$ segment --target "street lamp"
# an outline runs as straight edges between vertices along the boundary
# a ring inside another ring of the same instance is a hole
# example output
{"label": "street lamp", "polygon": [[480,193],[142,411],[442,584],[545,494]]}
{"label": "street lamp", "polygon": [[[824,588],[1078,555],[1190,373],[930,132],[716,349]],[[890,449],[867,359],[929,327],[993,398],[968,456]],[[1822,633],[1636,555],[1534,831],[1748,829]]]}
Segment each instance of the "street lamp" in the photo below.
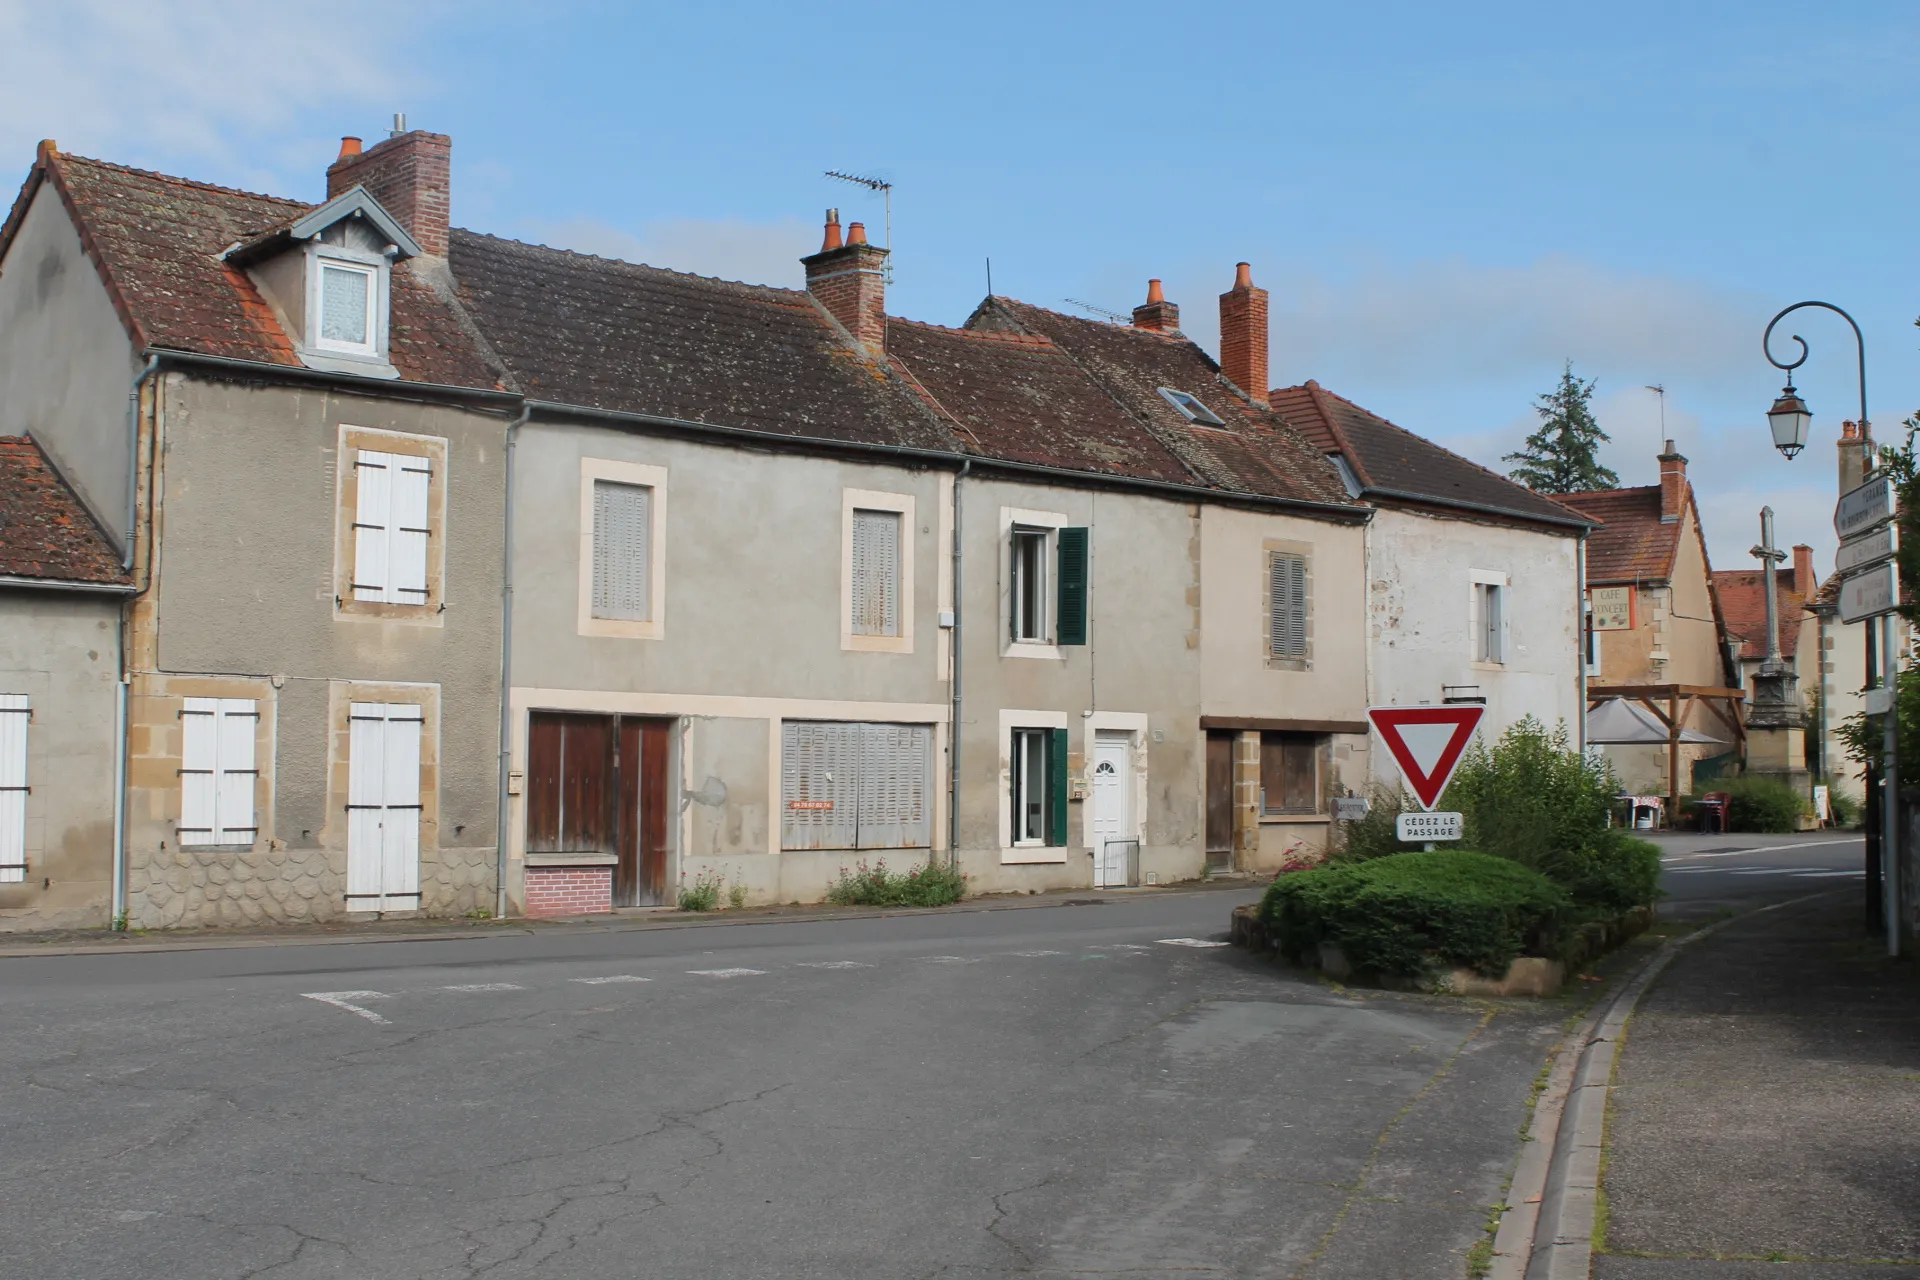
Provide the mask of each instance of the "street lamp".
{"label": "street lamp", "polygon": [[[1877,781],[1881,807],[1879,832],[1868,839],[1868,911],[1874,914],[1873,890],[1880,890],[1880,914],[1888,955],[1899,956],[1901,948],[1898,715],[1891,700],[1883,720],[1882,760]],[[1763,353],[1773,366],[1788,373],[1788,383],[1767,414],[1775,447],[1790,460],[1804,448],[1811,413],[1793,386],[1792,372],[1808,359],[1809,347],[1797,333],[1791,338],[1800,348],[1798,358],[1782,363],[1771,354],[1770,339],[1775,326],[1786,316],[1805,307],[1830,310],[1847,321],[1856,338],[1859,397],[1859,430],[1865,464],[1872,469],[1874,457],[1868,418],[1863,334],[1855,320],[1841,308],[1822,301],[1802,301],[1779,311],[1768,324],[1763,335]],[[1883,686],[1892,698],[1897,681],[1897,616],[1891,614],[1865,619],[1866,687]],[[1867,778],[1869,810],[1876,790],[1875,769],[1869,764]]]}

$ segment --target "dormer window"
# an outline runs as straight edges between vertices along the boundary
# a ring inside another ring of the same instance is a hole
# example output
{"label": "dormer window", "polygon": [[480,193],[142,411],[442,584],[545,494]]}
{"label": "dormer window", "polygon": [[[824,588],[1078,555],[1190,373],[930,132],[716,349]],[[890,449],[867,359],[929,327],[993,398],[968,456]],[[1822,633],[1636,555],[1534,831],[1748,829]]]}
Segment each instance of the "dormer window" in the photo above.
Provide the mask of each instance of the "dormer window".
{"label": "dormer window", "polygon": [[419,244],[362,187],[356,187],[322,206],[247,243],[236,245],[223,256],[231,264],[244,267],[265,301],[273,308],[302,363],[311,368],[388,379],[400,376],[388,357],[391,278],[395,263],[420,254]]}
{"label": "dormer window", "polygon": [[344,262],[316,253],[315,260],[319,278],[317,291],[319,320],[314,344],[321,349],[373,357],[382,354],[377,348],[378,324],[376,305],[382,292],[379,268]]}
{"label": "dormer window", "polygon": [[1208,427],[1225,427],[1225,423],[1196,397],[1187,392],[1167,387],[1159,387],[1157,392],[1189,422]]}

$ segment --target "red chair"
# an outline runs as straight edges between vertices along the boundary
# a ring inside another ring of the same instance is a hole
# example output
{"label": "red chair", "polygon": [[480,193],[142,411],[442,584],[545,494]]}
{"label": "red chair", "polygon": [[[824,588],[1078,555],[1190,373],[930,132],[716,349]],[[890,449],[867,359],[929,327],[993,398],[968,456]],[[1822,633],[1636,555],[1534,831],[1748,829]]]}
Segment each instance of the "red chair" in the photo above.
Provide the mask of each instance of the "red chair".
{"label": "red chair", "polygon": [[1705,793],[1697,803],[1700,815],[1700,828],[1702,832],[1726,833],[1731,796],[1725,792]]}

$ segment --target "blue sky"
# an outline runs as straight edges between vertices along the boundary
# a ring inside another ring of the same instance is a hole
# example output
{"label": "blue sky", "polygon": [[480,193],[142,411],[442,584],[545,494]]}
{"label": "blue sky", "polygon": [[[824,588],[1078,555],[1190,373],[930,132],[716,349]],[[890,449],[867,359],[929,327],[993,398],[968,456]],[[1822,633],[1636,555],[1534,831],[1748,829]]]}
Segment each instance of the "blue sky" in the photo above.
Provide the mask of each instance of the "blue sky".
{"label": "blue sky", "polygon": [[1814,445],[1791,465],[1768,448],[1762,413],[1782,381],[1758,352],[1764,322],[1785,303],[1821,297],[1851,309],[1867,334],[1873,417],[1884,440],[1920,405],[1920,251],[1911,232],[1920,170],[1907,72],[1920,52],[1920,12],[1910,4],[1317,5],[975,4],[406,5],[349,0],[264,14],[256,3],[0,2],[0,159],[24,174],[35,140],[51,135],[66,149],[277,194],[316,197],[341,133],[381,137],[392,111],[455,138],[455,222],[484,231],[736,278],[795,284],[828,204],[880,231],[879,200],[820,176],[829,167],[876,173],[894,182],[895,313],[957,325],[983,293],[989,256],[997,291],[1049,306],[1071,297],[1125,313],[1160,275],[1194,337],[1213,349],[1217,297],[1243,258],[1273,295],[1275,382],[1310,378],[1495,468],[1532,425],[1531,399],[1554,383],[1563,358],[1600,383],[1596,401],[1623,483],[1651,483],[1662,429],[1651,382],[1666,386],[1667,431],[1691,458],[1717,567],[1750,567],[1760,504],[1775,505],[1783,538],[1831,552],[1832,440],[1855,403],[1851,337],[1836,317],[1795,317],[1814,350],[1799,383],[1816,412]]}

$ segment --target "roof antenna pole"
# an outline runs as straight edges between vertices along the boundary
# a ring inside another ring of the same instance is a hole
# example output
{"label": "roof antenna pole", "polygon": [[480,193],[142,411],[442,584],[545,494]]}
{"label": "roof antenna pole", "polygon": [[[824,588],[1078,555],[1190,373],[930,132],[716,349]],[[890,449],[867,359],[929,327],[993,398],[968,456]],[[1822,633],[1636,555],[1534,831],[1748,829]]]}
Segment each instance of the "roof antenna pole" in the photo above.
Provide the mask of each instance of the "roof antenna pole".
{"label": "roof antenna pole", "polygon": [[866,187],[870,190],[882,193],[884,201],[885,247],[888,251],[888,257],[884,266],[885,280],[888,285],[893,284],[893,270],[891,248],[891,194],[892,184],[888,181],[873,177],[832,170],[824,172],[825,177]]}
{"label": "roof antenna pole", "polygon": [[986,269],[986,275],[987,295],[990,299],[993,295],[991,268],[991,261],[990,256],[985,259]]}
{"label": "roof antenna pole", "polygon": [[1067,304],[1098,315],[1116,324],[1131,324],[1131,317],[1095,305],[1084,301],[1068,298],[1062,299]]}
{"label": "roof antenna pole", "polygon": [[1659,398],[1661,433],[1661,439],[1666,440],[1666,424],[1664,411],[1666,390],[1663,384],[1647,384],[1646,389],[1655,392]]}

